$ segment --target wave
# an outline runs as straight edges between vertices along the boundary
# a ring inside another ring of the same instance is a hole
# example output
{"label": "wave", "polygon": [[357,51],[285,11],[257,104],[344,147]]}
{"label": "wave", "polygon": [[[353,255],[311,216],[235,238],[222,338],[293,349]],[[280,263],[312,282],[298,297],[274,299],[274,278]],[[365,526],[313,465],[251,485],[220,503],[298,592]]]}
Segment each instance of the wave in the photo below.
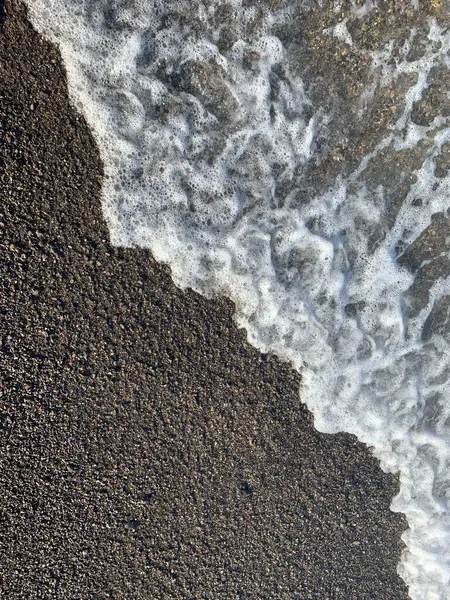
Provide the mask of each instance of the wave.
{"label": "wave", "polygon": [[348,431],[370,446],[385,470],[400,473],[401,488],[391,507],[406,514],[409,526],[399,572],[408,584],[411,598],[450,599],[450,362],[449,358],[450,312],[450,222],[448,212],[450,156],[450,21],[439,1],[419,3],[357,2],[231,1],[27,0],[32,22],[41,33],[59,45],[67,70],[71,97],[92,128],[105,165],[103,209],[114,245],[149,247],[157,259],[170,264],[175,283],[210,296],[224,294],[236,303],[236,319],[255,346],[288,360],[303,375],[300,396],[314,414],[316,428],[324,432]]}

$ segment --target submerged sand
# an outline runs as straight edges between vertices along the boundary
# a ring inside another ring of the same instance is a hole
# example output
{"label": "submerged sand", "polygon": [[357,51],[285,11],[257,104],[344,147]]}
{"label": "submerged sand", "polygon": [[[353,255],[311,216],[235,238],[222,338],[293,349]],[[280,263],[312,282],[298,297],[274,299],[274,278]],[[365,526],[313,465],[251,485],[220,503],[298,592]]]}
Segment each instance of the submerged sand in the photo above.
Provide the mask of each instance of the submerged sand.
{"label": "submerged sand", "polygon": [[10,600],[35,599],[85,600],[108,599],[291,599],[394,600],[407,598],[406,587],[396,573],[406,524],[403,516],[391,513],[388,507],[399,486],[395,477],[383,473],[367,449],[350,435],[327,436],[314,430],[312,417],[298,396],[299,376],[273,356],[257,353],[233,323],[233,306],[225,299],[210,300],[174,287],[168,268],[155,262],[146,250],[112,248],[101,212],[100,193],[103,166],[85,121],[69,104],[64,70],[57,50],[33,32],[21,3],[7,1],[0,37],[0,252],[1,259],[0,326],[2,345],[0,357],[0,597]]}

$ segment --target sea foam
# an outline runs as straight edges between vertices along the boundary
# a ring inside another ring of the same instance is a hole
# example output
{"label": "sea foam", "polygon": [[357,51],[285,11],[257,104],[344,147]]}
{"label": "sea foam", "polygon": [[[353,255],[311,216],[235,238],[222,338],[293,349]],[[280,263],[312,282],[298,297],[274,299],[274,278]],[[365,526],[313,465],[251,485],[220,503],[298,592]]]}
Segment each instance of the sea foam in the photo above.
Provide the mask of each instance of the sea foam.
{"label": "sea foam", "polygon": [[450,270],[450,222],[448,218],[450,137],[448,99],[450,35],[434,11],[420,13],[414,3],[398,16],[380,13],[375,2],[220,1],[60,0],[27,0],[32,22],[42,34],[59,45],[67,70],[71,97],[92,128],[105,165],[103,208],[114,245],[149,247],[157,259],[169,263],[176,283],[210,296],[224,293],[236,303],[236,319],[254,345],[288,360],[303,374],[300,396],[314,414],[316,427],[324,432],[348,431],[372,447],[384,470],[400,473],[401,489],[391,508],[405,513],[410,527],[403,537],[406,546],[399,569],[413,599],[450,599],[450,356],[449,352]]}

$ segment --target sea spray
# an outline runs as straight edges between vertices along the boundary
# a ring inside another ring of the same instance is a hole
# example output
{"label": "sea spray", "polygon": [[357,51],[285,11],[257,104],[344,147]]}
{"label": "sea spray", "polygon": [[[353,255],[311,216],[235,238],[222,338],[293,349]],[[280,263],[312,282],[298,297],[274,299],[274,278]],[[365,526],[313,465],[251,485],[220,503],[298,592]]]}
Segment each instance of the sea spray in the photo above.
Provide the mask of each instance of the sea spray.
{"label": "sea spray", "polygon": [[114,245],[149,247],[157,259],[170,264],[175,282],[208,295],[226,294],[236,303],[236,319],[255,346],[289,360],[303,374],[301,398],[314,413],[316,427],[325,432],[348,431],[372,447],[384,470],[400,472],[401,489],[391,508],[405,513],[409,523],[400,570],[413,599],[450,599],[450,358],[448,342],[450,334],[450,221],[448,217],[450,146],[450,50],[449,18],[441,2],[349,2],[247,1],[27,0],[32,21],[40,32],[59,45],[67,70],[71,97],[92,128],[105,165],[103,208]]}

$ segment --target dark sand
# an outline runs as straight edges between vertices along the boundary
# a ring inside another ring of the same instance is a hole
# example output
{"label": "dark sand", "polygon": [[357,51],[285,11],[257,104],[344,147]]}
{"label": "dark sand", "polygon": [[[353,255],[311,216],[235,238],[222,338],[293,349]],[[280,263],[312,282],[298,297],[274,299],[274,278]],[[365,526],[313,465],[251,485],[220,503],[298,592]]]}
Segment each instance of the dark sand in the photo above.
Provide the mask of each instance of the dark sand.
{"label": "dark sand", "polygon": [[406,587],[395,572],[402,547],[400,536],[407,523],[388,509],[398,484],[395,478],[382,472],[367,450],[350,435],[325,436],[314,431],[312,417],[298,399],[299,377],[288,366],[251,348],[232,321],[233,305],[222,299],[212,301],[174,287],[167,267],[156,264],[147,251],[111,248],[100,208],[101,162],[85,122],[69,105],[64,71],[57,51],[33,32],[20,5],[7,0],[0,38],[0,253],[1,257],[0,454],[0,598],[6,600],[45,599],[78,600],[115,599],[291,599],[395,600],[407,597]]}

